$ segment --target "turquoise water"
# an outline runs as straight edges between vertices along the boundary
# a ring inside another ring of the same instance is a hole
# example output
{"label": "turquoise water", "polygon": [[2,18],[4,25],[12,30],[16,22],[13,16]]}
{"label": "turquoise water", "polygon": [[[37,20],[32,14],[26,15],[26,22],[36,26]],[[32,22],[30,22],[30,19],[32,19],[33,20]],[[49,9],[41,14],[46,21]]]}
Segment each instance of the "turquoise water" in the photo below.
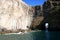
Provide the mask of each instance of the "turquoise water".
{"label": "turquoise water", "polygon": [[50,31],[51,32],[47,31],[37,31],[35,32],[31,32],[21,35],[23,34],[17,34],[5,35],[1,35],[0,33],[0,40],[60,40],[60,32],[56,32]]}

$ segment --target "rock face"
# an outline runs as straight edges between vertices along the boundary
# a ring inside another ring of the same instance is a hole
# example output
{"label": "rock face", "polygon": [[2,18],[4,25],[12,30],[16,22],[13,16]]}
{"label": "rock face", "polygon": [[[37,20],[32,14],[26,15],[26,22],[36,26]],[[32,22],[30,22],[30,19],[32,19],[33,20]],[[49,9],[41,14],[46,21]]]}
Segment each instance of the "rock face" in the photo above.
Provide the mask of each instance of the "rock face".
{"label": "rock face", "polygon": [[42,7],[40,5],[32,7],[34,8],[34,17],[31,25],[31,29],[36,30],[34,29],[38,29],[38,26],[42,21],[44,19],[42,11]]}
{"label": "rock face", "polygon": [[0,0],[0,29],[3,29],[15,31],[18,29],[28,30],[27,25],[29,28],[33,19],[33,12],[32,7],[30,7],[25,3],[21,0]]}
{"label": "rock face", "polygon": [[60,1],[58,0],[49,0],[45,1],[42,7],[42,14],[44,15],[40,16],[39,16],[41,12],[41,10],[40,6],[36,6],[35,9],[35,14],[32,25],[34,27],[31,29],[36,29],[37,28],[41,30],[46,30],[46,28],[45,24],[48,23],[48,30],[51,31],[60,31]]}
{"label": "rock face", "polygon": [[[49,24],[48,29],[49,31],[60,31],[60,5],[59,4],[60,4],[60,1],[59,0],[49,0],[47,1],[43,4],[43,15],[44,15],[44,19],[43,22],[40,24],[41,25],[41,27],[45,27],[45,23],[48,23]],[[41,24],[42,24],[42,25]]]}

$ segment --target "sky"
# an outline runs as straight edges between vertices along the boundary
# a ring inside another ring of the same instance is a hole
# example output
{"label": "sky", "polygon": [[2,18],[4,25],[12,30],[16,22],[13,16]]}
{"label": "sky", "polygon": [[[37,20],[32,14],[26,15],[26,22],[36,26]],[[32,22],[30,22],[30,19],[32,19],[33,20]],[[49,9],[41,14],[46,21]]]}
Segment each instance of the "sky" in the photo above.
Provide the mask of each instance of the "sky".
{"label": "sky", "polygon": [[24,2],[31,6],[42,5],[43,4],[45,0],[23,0]]}

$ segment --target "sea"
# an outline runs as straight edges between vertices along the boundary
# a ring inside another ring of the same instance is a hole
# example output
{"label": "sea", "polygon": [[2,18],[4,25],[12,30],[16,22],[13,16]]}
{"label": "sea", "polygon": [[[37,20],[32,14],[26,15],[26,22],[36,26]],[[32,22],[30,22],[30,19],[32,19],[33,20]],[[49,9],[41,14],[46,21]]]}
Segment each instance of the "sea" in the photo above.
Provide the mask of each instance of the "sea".
{"label": "sea", "polygon": [[44,31],[38,30],[40,31],[35,31],[29,32],[22,34],[13,34],[15,33],[11,34],[6,34],[8,35],[4,34],[0,34],[0,40],[60,40],[60,32],[58,31],[46,31],[48,30]]}

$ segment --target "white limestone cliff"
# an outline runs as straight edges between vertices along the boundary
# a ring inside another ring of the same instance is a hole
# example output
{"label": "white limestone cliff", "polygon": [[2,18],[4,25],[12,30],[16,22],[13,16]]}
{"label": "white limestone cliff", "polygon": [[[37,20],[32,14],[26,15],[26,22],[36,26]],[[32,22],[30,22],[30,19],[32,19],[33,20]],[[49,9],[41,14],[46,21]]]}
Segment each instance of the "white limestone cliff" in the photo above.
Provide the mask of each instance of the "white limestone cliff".
{"label": "white limestone cliff", "polygon": [[29,7],[26,3],[21,0],[0,0],[0,29],[3,29],[4,28],[8,30],[14,30],[21,29],[28,30],[27,26],[29,26],[29,28],[33,19],[33,14],[32,7]]}

